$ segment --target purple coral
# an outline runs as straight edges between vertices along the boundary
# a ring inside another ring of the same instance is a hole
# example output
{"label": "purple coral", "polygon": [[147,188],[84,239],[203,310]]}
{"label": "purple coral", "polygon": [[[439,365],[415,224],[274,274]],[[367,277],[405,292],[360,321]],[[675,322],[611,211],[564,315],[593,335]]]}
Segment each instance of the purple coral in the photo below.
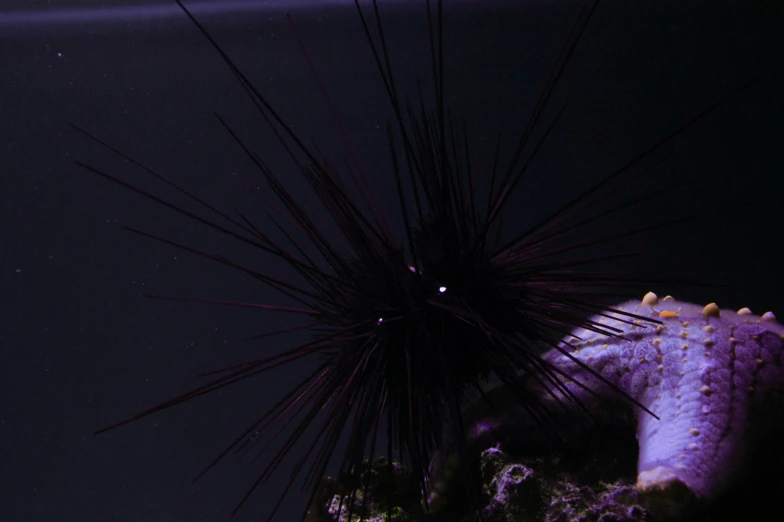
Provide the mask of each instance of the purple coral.
{"label": "purple coral", "polygon": [[[659,418],[640,410],[636,412],[639,449],[637,488],[642,493],[661,498],[661,508],[678,513],[690,500],[710,502],[729,485],[756,434],[750,417],[754,406],[763,406],[767,397],[784,382],[782,352],[784,329],[770,312],[756,317],[746,307],[735,312],[719,309],[714,302],[706,306],[679,302],[670,297],[660,300],[651,292],[642,300],[623,303],[617,310],[662,321],[657,325],[646,324],[615,313],[591,319],[599,329],[618,328],[621,336],[613,337],[582,329],[561,344],[560,348],[627,392]],[[562,352],[554,350],[546,355],[546,359],[600,394],[596,397],[573,383],[568,387],[581,401],[596,404],[615,392]]]}

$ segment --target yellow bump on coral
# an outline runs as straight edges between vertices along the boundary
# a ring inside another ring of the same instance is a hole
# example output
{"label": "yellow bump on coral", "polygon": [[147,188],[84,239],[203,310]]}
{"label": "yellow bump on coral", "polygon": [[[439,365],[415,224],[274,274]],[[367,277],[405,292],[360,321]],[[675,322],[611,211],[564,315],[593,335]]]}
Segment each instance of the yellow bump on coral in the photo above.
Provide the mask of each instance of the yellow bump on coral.
{"label": "yellow bump on coral", "polygon": [[659,334],[663,332],[665,328],[663,325],[657,325],[655,330],[657,334]]}
{"label": "yellow bump on coral", "polygon": [[684,328],[688,327],[689,326],[689,322],[687,321],[682,321],[681,323]]}
{"label": "yellow bump on coral", "polygon": [[772,321],[776,319],[775,315],[772,312],[768,311],[763,314],[760,318],[760,320],[765,321]]}
{"label": "yellow bump on coral", "polygon": [[679,335],[681,335],[679,336],[685,339],[688,338],[688,331],[681,331]]}
{"label": "yellow bump on coral", "polygon": [[716,303],[714,302],[708,304],[703,308],[702,315],[705,317],[720,317],[720,310]]}
{"label": "yellow bump on coral", "polygon": [[711,390],[709,386],[707,385],[703,385],[700,389],[700,391],[703,395],[708,396],[712,395],[711,394]]}
{"label": "yellow bump on coral", "polygon": [[675,299],[672,296],[668,295],[661,300],[664,301],[672,301]]}
{"label": "yellow bump on coral", "polygon": [[737,343],[737,339],[733,337],[729,337],[728,341],[733,345]]}
{"label": "yellow bump on coral", "polygon": [[663,318],[676,318],[679,312],[675,311],[670,311],[666,310],[660,312],[660,317]]}
{"label": "yellow bump on coral", "polygon": [[700,435],[700,431],[699,430],[695,428],[691,428],[689,431],[689,434],[693,436],[698,436]]}
{"label": "yellow bump on coral", "polygon": [[633,323],[634,326],[641,326],[642,324],[642,322],[638,320],[634,320]]}
{"label": "yellow bump on coral", "polygon": [[690,451],[694,451],[698,449],[699,447],[700,446],[696,443],[689,443],[686,447],[686,449]]}
{"label": "yellow bump on coral", "polygon": [[712,346],[714,343],[713,339],[707,338],[703,340],[703,344],[707,346]]}
{"label": "yellow bump on coral", "polygon": [[752,311],[747,307],[743,307],[737,311],[737,314],[743,316],[752,314]]}
{"label": "yellow bump on coral", "polygon": [[687,346],[689,345],[684,343],[684,344],[681,345],[681,348],[683,351],[687,351],[689,346]]}
{"label": "yellow bump on coral", "polygon": [[659,373],[663,373],[664,369],[664,367],[663,365],[659,365],[657,368],[657,370]]}
{"label": "yellow bump on coral", "polygon": [[642,300],[642,304],[650,306],[652,306],[658,303],[658,297],[655,293],[651,292],[647,292],[644,296]]}
{"label": "yellow bump on coral", "polygon": [[653,340],[652,343],[654,346],[658,347],[660,346],[662,341],[660,338],[657,338]]}
{"label": "yellow bump on coral", "polygon": [[702,330],[707,333],[713,333],[715,332],[715,328],[711,325],[707,325],[703,327]]}

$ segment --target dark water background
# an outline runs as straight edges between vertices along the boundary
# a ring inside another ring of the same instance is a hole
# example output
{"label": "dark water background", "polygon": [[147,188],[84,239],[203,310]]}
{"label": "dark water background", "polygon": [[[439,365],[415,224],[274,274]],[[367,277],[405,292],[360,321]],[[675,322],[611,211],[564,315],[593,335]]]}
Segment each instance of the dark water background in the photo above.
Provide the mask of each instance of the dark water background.
{"label": "dark water background", "polygon": [[[187,20],[163,0],[48,4],[13,0],[0,6],[0,501],[0,521],[223,521],[259,471],[258,464],[227,462],[194,486],[189,480],[240,431],[310,368],[308,364],[295,365],[97,438],[91,432],[197,384],[194,374],[294,344],[295,338],[272,340],[265,347],[239,342],[245,337],[297,321],[280,315],[141,299],[144,292],[285,303],[281,298],[241,274],[125,232],[121,226],[130,225],[236,259],[282,277],[290,275],[279,262],[245,248],[76,167],[74,159],[91,163],[180,202],[189,203],[66,126],[74,121],[225,208],[243,209],[261,223],[268,223],[256,200],[229,175],[235,171],[253,180],[253,168],[219,126],[211,111],[219,111],[302,199],[316,207],[312,197],[223,64]],[[638,261],[621,263],[618,269],[657,276],[697,277],[725,288],[681,290],[675,297],[756,311],[782,311],[781,253],[782,191],[776,184],[784,169],[782,2],[683,1],[603,2],[544,116],[548,122],[566,100],[570,105],[505,216],[508,231],[534,222],[748,79],[756,83],[682,136],[658,158],[674,155],[653,173],[632,176],[632,182],[615,194],[616,201],[697,174],[705,177],[698,185],[635,208],[591,230],[608,232],[741,202],[753,203],[746,209],[660,230],[618,244],[618,249],[646,249]],[[354,9],[348,2],[245,2],[240,8],[228,1],[203,4],[196,11],[225,48],[294,128],[313,140],[339,164],[347,154],[283,11],[286,4],[388,214],[396,212],[384,127],[390,111]],[[509,143],[522,128],[580,5],[570,1],[477,2],[446,2],[447,104],[468,123],[473,143],[491,143],[500,129]],[[420,1],[381,2],[400,91],[415,93],[417,76],[429,82],[425,24]],[[282,488],[277,481],[255,495],[236,519],[240,521],[262,520]],[[303,495],[294,489],[281,509],[280,520],[292,520],[302,511]],[[286,478],[300,447],[275,477]]]}

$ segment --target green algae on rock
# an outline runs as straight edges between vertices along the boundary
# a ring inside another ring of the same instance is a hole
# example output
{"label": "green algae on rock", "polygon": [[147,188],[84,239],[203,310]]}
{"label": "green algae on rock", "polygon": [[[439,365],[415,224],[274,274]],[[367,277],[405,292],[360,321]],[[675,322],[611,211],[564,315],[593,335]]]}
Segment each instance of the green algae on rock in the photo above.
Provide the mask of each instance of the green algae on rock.
{"label": "green algae on rock", "polygon": [[414,522],[414,517],[410,514],[415,512],[421,496],[417,489],[410,471],[400,463],[394,461],[389,467],[385,456],[363,461],[364,469],[361,474],[361,483],[365,486],[357,489],[355,498],[351,499],[347,497],[347,493],[355,489],[347,484],[350,479],[349,475],[339,478],[325,477],[321,482],[320,487],[306,517],[305,522],[396,522]]}

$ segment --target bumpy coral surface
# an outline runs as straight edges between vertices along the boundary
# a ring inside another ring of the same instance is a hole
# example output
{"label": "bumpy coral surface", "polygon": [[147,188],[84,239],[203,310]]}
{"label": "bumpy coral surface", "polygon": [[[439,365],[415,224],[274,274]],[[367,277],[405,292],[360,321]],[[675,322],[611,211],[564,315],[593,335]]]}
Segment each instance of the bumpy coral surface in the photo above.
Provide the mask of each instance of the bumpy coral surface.
{"label": "bumpy coral surface", "polygon": [[[751,421],[758,407],[763,407],[769,395],[784,385],[783,349],[784,329],[769,311],[759,317],[746,308],[736,311],[720,310],[715,303],[703,306],[675,301],[671,296],[660,300],[650,292],[641,302],[626,302],[617,309],[662,322],[653,324],[614,313],[593,318],[599,327],[617,328],[621,337],[610,337],[596,332],[578,331],[561,345],[575,358],[587,364],[653,412],[659,419],[639,408],[636,412],[639,449],[637,487],[642,493],[669,496],[671,500],[692,496],[701,501],[710,501],[730,483],[746,449],[751,446],[756,435]],[[605,397],[613,392],[572,359],[557,351],[551,351],[545,358]],[[579,399],[595,400],[581,387],[570,385],[572,391]]]}

